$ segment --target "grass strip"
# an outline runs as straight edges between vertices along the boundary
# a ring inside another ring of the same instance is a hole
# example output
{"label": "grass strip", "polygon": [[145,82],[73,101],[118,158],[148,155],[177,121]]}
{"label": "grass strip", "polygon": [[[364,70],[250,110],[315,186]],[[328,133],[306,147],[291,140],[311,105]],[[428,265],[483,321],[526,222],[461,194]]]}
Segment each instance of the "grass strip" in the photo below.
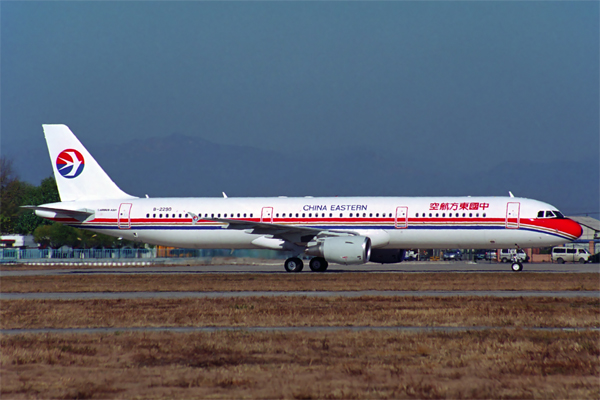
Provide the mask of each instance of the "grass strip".
{"label": "grass strip", "polygon": [[337,274],[261,274],[251,273],[229,274],[201,274],[109,275],[30,276],[2,277],[0,287],[1,293],[62,292],[82,292],[161,291],[340,291],[375,290],[443,290],[447,291],[464,290],[516,290],[563,291],[585,291],[600,290],[600,281],[595,273],[572,274],[566,273],[537,273],[533,274],[515,273],[466,273],[462,274],[434,273],[407,274],[401,273],[359,273]]}
{"label": "grass strip", "polygon": [[1,326],[5,329],[32,328],[48,328],[198,326],[377,326],[495,326],[518,327],[600,327],[600,299],[580,298],[551,298],[439,297],[416,298],[412,297],[385,297],[367,296],[355,298],[337,297],[320,298],[283,296],[274,298],[267,297],[199,299],[130,299],[108,300],[3,300],[0,315]]}
{"label": "grass strip", "polygon": [[341,332],[335,333],[252,333],[239,332],[179,334],[169,333],[134,333],[79,335],[28,335],[0,337],[0,365],[2,376],[1,397],[10,399],[43,398],[299,398],[359,399],[455,398],[472,399],[493,398],[596,399],[600,397],[600,386],[597,378],[600,371],[600,353],[597,334],[590,332],[541,332],[498,330],[480,332],[450,333]]}

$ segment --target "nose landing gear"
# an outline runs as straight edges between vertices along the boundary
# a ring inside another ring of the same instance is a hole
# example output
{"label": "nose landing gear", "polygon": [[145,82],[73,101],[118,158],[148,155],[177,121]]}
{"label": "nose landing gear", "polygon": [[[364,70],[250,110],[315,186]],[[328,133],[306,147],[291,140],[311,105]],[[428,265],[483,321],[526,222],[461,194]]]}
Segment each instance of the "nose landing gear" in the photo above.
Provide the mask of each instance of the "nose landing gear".
{"label": "nose landing gear", "polygon": [[512,270],[516,272],[519,272],[523,270],[523,264],[520,262],[513,262],[511,266]]}

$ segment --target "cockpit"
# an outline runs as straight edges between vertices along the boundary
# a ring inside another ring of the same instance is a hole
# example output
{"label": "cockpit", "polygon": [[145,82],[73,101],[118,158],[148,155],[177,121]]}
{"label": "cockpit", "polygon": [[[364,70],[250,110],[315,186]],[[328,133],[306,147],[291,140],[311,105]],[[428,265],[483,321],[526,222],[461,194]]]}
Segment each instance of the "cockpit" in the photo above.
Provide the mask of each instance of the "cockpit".
{"label": "cockpit", "polygon": [[563,219],[565,218],[563,214],[557,210],[540,210],[542,211],[538,211],[537,218],[552,218]]}

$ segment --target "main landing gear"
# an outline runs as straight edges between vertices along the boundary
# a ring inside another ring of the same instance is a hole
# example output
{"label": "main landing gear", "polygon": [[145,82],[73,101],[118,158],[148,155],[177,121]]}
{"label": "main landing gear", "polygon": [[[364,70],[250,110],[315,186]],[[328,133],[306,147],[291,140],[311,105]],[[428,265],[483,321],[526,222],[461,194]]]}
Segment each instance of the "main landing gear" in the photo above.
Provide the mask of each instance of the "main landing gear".
{"label": "main landing gear", "polygon": [[315,257],[311,259],[309,264],[310,268],[313,272],[325,272],[328,267],[328,263],[324,258],[320,257]]}
{"label": "main landing gear", "polygon": [[[304,265],[301,259],[297,257],[292,257],[285,260],[284,266],[287,272],[302,272]],[[317,272],[324,272],[328,267],[328,262],[324,258],[320,257],[315,257],[310,260],[309,266],[312,271]]]}

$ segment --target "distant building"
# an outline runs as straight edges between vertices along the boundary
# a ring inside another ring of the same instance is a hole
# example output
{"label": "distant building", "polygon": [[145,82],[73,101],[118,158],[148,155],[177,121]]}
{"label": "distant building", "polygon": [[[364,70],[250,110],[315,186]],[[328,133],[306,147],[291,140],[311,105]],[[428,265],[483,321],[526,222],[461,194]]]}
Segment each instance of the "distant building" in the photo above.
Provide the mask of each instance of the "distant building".
{"label": "distant building", "polygon": [[0,235],[1,242],[0,247],[3,248],[18,248],[22,249],[33,248],[38,248],[38,244],[34,240],[33,235]]}
{"label": "distant building", "polygon": [[[575,247],[584,247],[588,249],[592,254],[597,254],[600,250],[600,221],[594,218],[587,216],[576,216],[572,217],[568,217],[578,222],[583,228],[583,232],[580,238],[576,242],[579,246]],[[590,247],[583,246],[587,244]],[[590,244],[591,241],[594,244]]]}

